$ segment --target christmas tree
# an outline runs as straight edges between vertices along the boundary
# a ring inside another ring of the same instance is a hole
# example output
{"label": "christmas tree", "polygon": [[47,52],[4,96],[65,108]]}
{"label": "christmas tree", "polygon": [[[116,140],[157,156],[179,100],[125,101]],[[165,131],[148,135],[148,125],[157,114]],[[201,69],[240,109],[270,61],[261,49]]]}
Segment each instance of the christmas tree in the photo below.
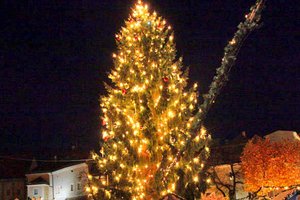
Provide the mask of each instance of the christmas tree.
{"label": "christmas tree", "polygon": [[[205,162],[209,154],[209,136],[203,127],[196,135],[192,137],[191,128],[198,107],[197,102],[198,96],[196,83],[188,88],[188,71],[183,69],[182,58],[177,59],[173,33],[171,28],[164,19],[155,12],[151,13],[148,9],[147,5],[139,1],[132,10],[132,12],[121,31],[116,35],[117,51],[113,55],[114,67],[109,75],[112,83],[106,85],[108,94],[100,98],[101,108],[103,114],[101,118],[103,127],[101,132],[103,144],[99,153],[94,153],[93,158],[97,163],[100,173],[98,178],[90,176],[91,183],[86,190],[96,199],[151,199],[155,200],[172,193],[182,196],[199,196],[200,173],[205,166]],[[189,147],[180,159],[176,159],[176,156],[186,145],[189,140]]]}

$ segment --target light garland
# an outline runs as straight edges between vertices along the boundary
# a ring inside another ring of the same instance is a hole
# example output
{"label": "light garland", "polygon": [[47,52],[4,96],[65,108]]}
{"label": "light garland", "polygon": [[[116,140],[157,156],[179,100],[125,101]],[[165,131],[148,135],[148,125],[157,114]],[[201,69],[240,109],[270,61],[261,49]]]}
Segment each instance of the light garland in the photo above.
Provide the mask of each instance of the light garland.
{"label": "light garland", "polygon": [[210,108],[223,87],[225,86],[228,80],[229,75],[231,68],[234,64],[240,49],[244,41],[250,33],[256,29],[260,26],[261,13],[263,9],[265,4],[265,0],[257,0],[255,5],[250,8],[250,13],[246,17],[245,22],[238,24],[238,31],[234,35],[234,36],[227,45],[224,50],[224,55],[222,59],[221,66],[217,69],[217,73],[214,78],[209,88],[209,92],[203,96],[203,103],[199,106],[198,111],[191,127],[192,136],[186,144],[176,155],[173,162],[164,170],[164,177],[168,176],[168,171],[179,161],[186,150],[190,148],[190,145],[194,138],[197,137],[199,128],[203,122]]}

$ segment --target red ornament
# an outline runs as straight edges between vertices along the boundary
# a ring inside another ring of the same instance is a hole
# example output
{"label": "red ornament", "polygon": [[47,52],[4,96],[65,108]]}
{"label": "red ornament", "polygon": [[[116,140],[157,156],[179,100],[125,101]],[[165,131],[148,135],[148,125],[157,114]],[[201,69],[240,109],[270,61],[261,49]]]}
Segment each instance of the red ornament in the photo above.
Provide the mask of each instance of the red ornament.
{"label": "red ornament", "polygon": [[120,41],[121,39],[120,35],[115,34],[117,35],[115,36],[117,41]]}
{"label": "red ornament", "polygon": [[138,37],[136,36],[134,36],[136,42],[138,39]]}
{"label": "red ornament", "polygon": [[108,136],[107,136],[102,139],[106,142],[107,142],[109,138]]}
{"label": "red ornament", "polygon": [[103,118],[102,120],[102,126],[105,126],[106,124],[106,122]]}
{"label": "red ornament", "polygon": [[163,27],[160,23],[157,25],[158,29],[162,29]]}
{"label": "red ornament", "polygon": [[122,93],[124,96],[127,92],[127,90],[126,89],[122,89]]}
{"label": "red ornament", "polygon": [[168,82],[169,81],[168,77],[164,77],[163,80],[164,82]]}

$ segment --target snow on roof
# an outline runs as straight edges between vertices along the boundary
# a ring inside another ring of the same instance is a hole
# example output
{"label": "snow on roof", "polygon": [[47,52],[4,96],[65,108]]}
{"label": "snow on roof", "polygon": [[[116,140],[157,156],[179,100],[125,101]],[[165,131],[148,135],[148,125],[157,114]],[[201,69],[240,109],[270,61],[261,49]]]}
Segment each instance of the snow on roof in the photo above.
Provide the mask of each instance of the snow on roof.
{"label": "snow on roof", "polygon": [[269,138],[270,140],[271,141],[276,142],[284,140],[297,141],[299,141],[300,143],[300,138],[298,134],[296,133],[298,132],[290,131],[279,130],[277,131],[276,131],[265,136],[265,138]]}

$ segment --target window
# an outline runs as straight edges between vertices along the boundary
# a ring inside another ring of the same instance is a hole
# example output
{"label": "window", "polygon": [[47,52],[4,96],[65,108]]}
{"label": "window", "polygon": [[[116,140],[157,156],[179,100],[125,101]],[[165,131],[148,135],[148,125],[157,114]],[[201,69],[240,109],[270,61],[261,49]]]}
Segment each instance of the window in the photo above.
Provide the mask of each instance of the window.
{"label": "window", "polygon": [[60,187],[58,186],[56,186],[56,194],[60,194]]}
{"label": "window", "polygon": [[81,183],[78,183],[77,185],[77,189],[78,191],[81,190]]}
{"label": "window", "polygon": [[17,189],[17,195],[19,196],[21,194],[21,190],[19,189]]}
{"label": "window", "polygon": [[71,191],[74,191],[74,187],[72,183],[71,186]]}
{"label": "window", "polygon": [[34,189],[33,192],[34,195],[38,195],[38,189]]}
{"label": "window", "polygon": [[10,190],[9,188],[6,192],[6,195],[9,196],[10,196],[11,191]]}

